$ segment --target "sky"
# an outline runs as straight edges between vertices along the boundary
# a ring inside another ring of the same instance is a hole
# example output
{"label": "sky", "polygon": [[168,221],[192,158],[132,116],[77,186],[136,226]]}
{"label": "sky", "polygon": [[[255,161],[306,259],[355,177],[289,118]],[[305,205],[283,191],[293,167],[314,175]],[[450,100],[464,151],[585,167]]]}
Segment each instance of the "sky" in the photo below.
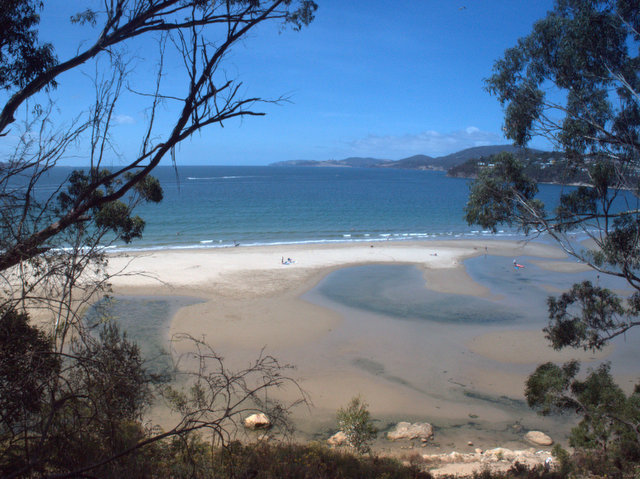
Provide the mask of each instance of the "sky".
{"label": "sky", "polygon": [[[490,76],[494,62],[554,6],[552,0],[316,0],[319,6],[314,22],[298,32],[264,24],[233,49],[222,65],[226,77],[242,82],[241,91],[246,97],[287,98],[283,103],[257,105],[267,116],[244,118],[209,127],[179,146],[175,156],[179,164],[258,165],[287,160],[327,160],[358,156],[396,160],[420,153],[436,157],[471,147],[509,142],[502,135],[503,111],[497,99],[484,90],[484,79]],[[85,8],[86,1],[48,0],[42,13],[40,38],[52,42],[61,61],[97,35],[95,30],[70,24],[69,15]],[[147,111],[139,100],[128,95],[117,107],[113,161],[124,161],[138,151]],[[59,77],[59,87],[52,95],[61,114],[71,118],[72,108],[91,103],[92,88],[89,79],[96,65],[87,65],[80,70]],[[147,61],[158,48],[153,43],[142,41],[129,45],[131,75],[130,84],[136,90],[150,91],[154,76],[154,65]],[[169,55],[164,83],[168,88],[180,86],[179,59]],[[80,147],[64,161],[76,165],[86,163],[86,156]],[[543,139],[533,139],[531,146],[546,149],[552,148]],[[171,108],[167,106],[163,113],[170,118]]]}

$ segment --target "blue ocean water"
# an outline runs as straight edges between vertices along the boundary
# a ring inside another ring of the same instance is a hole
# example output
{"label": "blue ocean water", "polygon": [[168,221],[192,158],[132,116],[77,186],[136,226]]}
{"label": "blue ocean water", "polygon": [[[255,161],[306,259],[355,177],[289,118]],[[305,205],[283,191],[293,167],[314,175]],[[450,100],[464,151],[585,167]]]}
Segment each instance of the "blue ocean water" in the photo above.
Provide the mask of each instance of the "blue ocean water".
{"label": "blue ocean water", "polygon": [[[129,245],[116,244],[117,249],[151,249],[229,247],[237,243],[244,246],[252,245],[429,239],[440,238],[491,236],[490,232],[465,224],[463,209],[468,197],[468,180],[447,177],[445,172],[389,169],[224,166],[178,166],[177,170],[172,167],[159,167],[153,173],[161,182],[165,195],[161,204],[141,205],[136,212],[147,221],[144,238]],[[556,185],[540,185],[540,198],[548,203],[570,188]],[[56,182],[71,172],[71,168],[57,168],[46,183],[38,185],[44,191],[51,191]],[[505,228],[498,232],[498,236],[509,237],[518,236],[516,231]]]}

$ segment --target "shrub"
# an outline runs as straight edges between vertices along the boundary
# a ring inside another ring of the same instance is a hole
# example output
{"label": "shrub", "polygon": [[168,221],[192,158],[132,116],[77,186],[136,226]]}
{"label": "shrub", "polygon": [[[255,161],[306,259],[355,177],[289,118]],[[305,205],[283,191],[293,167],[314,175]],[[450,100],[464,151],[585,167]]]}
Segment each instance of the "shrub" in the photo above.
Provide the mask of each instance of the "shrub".
{"label": "shrub", "polygon": [[359,456],[341,451],[332,450],[323,445],[317,444],[296,445],[292,444],[273,444],[261,443],[250,445],[243,445],[239,443],[232,443],[229,448],[216,450],[212,460],[211,477],[250,477],[258,479],[280,479],[284,478],[317,479],[362,479],[377,478],[400,479],[431,479],[431,475],[413,466],[406,466],[391,458],[367,457]]}
{"label": "shrub", "polygon": [[371,449],[370,445],[377,435],[377,430],[372,423],[368,409],[368,404],[362,400],[359,396],[353,398],[347,407],[339,409],[337,415],[338,427],[346,436],[349,444],[354,450],[360,454],[369,453]]}

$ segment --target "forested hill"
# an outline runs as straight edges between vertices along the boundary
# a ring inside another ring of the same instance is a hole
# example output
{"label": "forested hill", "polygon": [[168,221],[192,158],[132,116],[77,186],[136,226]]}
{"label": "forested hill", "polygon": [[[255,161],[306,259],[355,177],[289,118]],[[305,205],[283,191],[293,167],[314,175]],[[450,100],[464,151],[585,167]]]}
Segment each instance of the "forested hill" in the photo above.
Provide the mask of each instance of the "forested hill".
{"label": "forested hill", "polygon": [[[326,160],[322,161],[308,160],[293,160],[273,163],[269,166],[296,166],[319,167],[354,167],[377,168],[390,168],[432,170],[446,171],[453,167],[464,163],[469,160],[493,155],[502,152],[518,153],[523,151],[522,149],[511,145],[493,145],[469,148],[449,155],[434,158],[426,155],[416,155],[398,160],[352,157],[340,160]],[[529,152],[544,153],[539,150],[525,150]]]}
{"label": "forested hill", "polygon": [[[568,184],[577,183],[585,183],[590,181],[585,167],[577,168],[568,167],[567,161],[563,154],[559,152],[545,152],[537,150],[523,150],[515,155],[525,167],[524,172],[529,176],[539,182]],[[452,177],[469,178],[476,178],[482,169],[494,167],[495,155],[490,155],[470,159],[447,170],[447,175]]]}

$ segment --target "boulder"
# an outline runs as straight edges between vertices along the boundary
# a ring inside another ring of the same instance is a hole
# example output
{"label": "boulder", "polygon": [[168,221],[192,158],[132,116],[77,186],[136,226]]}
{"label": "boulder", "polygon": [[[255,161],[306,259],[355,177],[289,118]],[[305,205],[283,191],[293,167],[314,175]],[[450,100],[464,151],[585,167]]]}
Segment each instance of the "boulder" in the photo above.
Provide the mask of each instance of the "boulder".
{"label": "boulder", "polygon": [[444,453],[431,455],[426,454],[421,456],[424,464],[428,464],[429,471],[435,478],[446,476],[471,477],[475,471],[485,470],[492,471],[506,471],[511,468],[517,463],[533,468],[540,465],[545,465],[550,468],[550,454],[544,451],[526,450],[513,450],[499,447],[480,453],[471,454],[454,452],[448,454]]}
{"label": "boulder", "polygon": [[268,429],[271,427],[271,423],[268,417],[263,413],[256,413],[258,414],[253,414],[244,419],[244,425],[246,428],[254,430],[259,429]]}
{"label": "boulder", "polygon": [[530,431],[525,434],[525,439],[532,443],[536,445],[543,446],[549,446],[553,444],[552,438],[544,433],[539,431]]}
{"label": "boulder", "polygon": [[455,451],[454,451],[449,454],[450,460],[452,463],[457,462],[464,462],[464,460],[465,456],[462,454]]}
{"label": "boulder", "polygon": [[412,439],[416,439],[427,440],[433,436],[433,427],[428,423],[415,423],[401,422],[396,425],[395,429],[387,433],[387,438],[393,441],[403,439],[411,440]]}
{"label": "boulder", "polygon": [[331,436],[327,441],[328,445],[333,446],[341,446],[346,444],[347,442],[347,438],[344,432],[340,431],[338,431],[338,432]]}

